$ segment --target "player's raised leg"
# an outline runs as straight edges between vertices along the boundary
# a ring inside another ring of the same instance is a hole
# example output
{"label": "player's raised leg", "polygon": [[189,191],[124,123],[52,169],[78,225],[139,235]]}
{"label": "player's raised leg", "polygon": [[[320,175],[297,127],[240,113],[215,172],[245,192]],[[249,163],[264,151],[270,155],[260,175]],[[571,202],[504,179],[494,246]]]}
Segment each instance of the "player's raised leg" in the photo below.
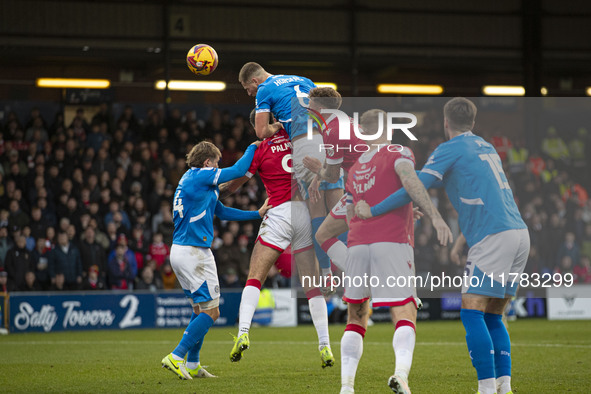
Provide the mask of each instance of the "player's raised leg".
{"label": "player's raised leg", "polygon": [[230,354],[230,361],[237,362],[241,360],[243,352],[250,347],[249,332],[253,317],[259,298],[261,286],[265,280],[270,269],[277,260],[282,251],[279,247],[264,246],[260,238],[253,249],[247,282],[242,294],[239,312],[239,327],[237,336]]}

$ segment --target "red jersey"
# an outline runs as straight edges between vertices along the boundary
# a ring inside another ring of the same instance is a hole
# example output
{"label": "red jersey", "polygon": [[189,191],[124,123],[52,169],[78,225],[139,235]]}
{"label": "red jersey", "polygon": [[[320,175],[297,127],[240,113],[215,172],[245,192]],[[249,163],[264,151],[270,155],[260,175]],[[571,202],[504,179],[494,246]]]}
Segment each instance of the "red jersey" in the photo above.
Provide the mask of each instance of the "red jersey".
{"label": "red jersey", "polygon": [[349,172],[350,169],[365,150],[361,149],[358,153],[355,149],[356,146],[365,145],[367,144],[355,135],[353,123],[353,119],[350,119],[350,134],[351,138],[348,140],[339,140],[339,122],[337,116],[333,114],[326,121],[326,128],[323,127],[322,133],[324,144],[326,151],[326,163],[330,165],[340,164],[344,171]]}
{"label": "red jersey", "polygon": [[292,182],[292,145],[286,130],[280,130],[271,137],[265,138],[255,152],[253,160],[246,176],[251,177],[258,171],[269,197],[269,204],[275,207],[287,201],[291,200],[292,192],[292,183],[295,188],[297,183]]}
{"label": "red jersey", "polygon": [[[402,183],[395,170],[395,165],[400,161],[409,161],[414,167],[414,155],[409,148],[398,145],[380,145],[378,148],[363,154],[350,170],[347,183],[348,202],[356,203],[361,200],[365,200],[370,206],[375,205],[402,187]],[[412,209],[412,202],[394,210],[382,215],[363,220],[354,215],[349,224],[348,246],[386,242],[409,244],[414,248],[414,225]]]}

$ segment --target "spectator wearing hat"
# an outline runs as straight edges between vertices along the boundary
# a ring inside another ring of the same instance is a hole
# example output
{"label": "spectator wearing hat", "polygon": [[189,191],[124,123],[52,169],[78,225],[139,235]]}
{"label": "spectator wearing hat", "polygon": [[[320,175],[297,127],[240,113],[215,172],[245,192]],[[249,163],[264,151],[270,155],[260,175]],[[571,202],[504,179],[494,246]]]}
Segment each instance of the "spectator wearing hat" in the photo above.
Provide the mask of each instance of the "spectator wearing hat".
{"label": "spectator wearing hat", "polygon": [[100,272],[98,265],[91,265],[88,269],[86,277],[83,281],[82,288],[84,290],[103,290],[107,289],[104,278],[104,272]]}
{"label": "spectator wearing hat", "polygon": [[235,268],[230,267],[223,271],[222,272],[220,278],[220,286],[223,288],[240,288],[243,286],[240,282],[238,274]]}
{"label": "spectator wearing hat", "polygon": [[49,256],[49,271],[52,283],[56,283],[56,274],[63,274],[64,278],[64,289],[69,290],[77,290],[82,282],[82,264],[78,248],[70,242],[66,232],[60,231],[58,234],[58,243]]}

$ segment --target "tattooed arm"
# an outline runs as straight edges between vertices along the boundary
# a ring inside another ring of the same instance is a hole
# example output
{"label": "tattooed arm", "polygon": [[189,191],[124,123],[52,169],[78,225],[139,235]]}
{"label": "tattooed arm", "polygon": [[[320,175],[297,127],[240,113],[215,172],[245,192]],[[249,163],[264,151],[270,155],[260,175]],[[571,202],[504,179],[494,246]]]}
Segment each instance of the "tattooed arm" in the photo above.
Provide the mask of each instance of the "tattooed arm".
{"label": "tattooed arm", "polygon": [[402,162],[395,167],[395,170],[399,177],[405,190],[416,205],[432,219],[437,217],[441,217],[439,213],[432,203],[427,191],[417,176],[413,167],[409,162]]}
{"label": "tattooed arm", "polygon": [[421,181],[417,176],[413,166],[407,162],[401,162],[395,168],[396,172],[400,178],[404,188],[412,199],[414,203],[418,205],[421,210],[429,216],[436,231],[440,243],[445,246],[452,238],[451,231],[433,204],[425,187]]}

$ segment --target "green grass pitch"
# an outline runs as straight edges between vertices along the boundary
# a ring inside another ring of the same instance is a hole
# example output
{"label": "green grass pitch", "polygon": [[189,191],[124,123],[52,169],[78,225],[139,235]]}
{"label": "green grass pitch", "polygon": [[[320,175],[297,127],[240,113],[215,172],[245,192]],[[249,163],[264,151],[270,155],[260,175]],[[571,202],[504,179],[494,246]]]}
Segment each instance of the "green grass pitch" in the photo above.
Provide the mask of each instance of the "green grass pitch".
{"label": "green grass pitch", "polygon": [[[337,362],[334,368],[321,369],[315,331],[311,325],[294,328],[252,328],[251,333],[251,347],[239,363],[230,363],[229,354],[232,344],[230,333],[235,334],[236,328],[213,328],[208,334],[201,353],[201,363],[219,378],[180,381],[171,372],[160,367],[160,360],[173,349],[182,334],[182,329],[72,332],[43,334],[14,334],[0,337],[0,393],[161,393],[275,393],[279,392],[302,393],[338,393],[340,386],[340,354],[339,343],[344,325],[332,325],[330,329],[332,346]],[[512,344],[514,394],[537,393],[591,393],[591,321],[549,321],[536,319],[511,322],[510,329]],[[410,385],[414,393],[475,393],[476,377],[467,353],[462,324],[458,321],[441,322],[419,322]],[[388,324],[377,324],[369,328],[364,341],[364,353],[357,372],[356,393],[388,393],[387,379],[393,373],[394,361],[392,344],[393,327]]]}

